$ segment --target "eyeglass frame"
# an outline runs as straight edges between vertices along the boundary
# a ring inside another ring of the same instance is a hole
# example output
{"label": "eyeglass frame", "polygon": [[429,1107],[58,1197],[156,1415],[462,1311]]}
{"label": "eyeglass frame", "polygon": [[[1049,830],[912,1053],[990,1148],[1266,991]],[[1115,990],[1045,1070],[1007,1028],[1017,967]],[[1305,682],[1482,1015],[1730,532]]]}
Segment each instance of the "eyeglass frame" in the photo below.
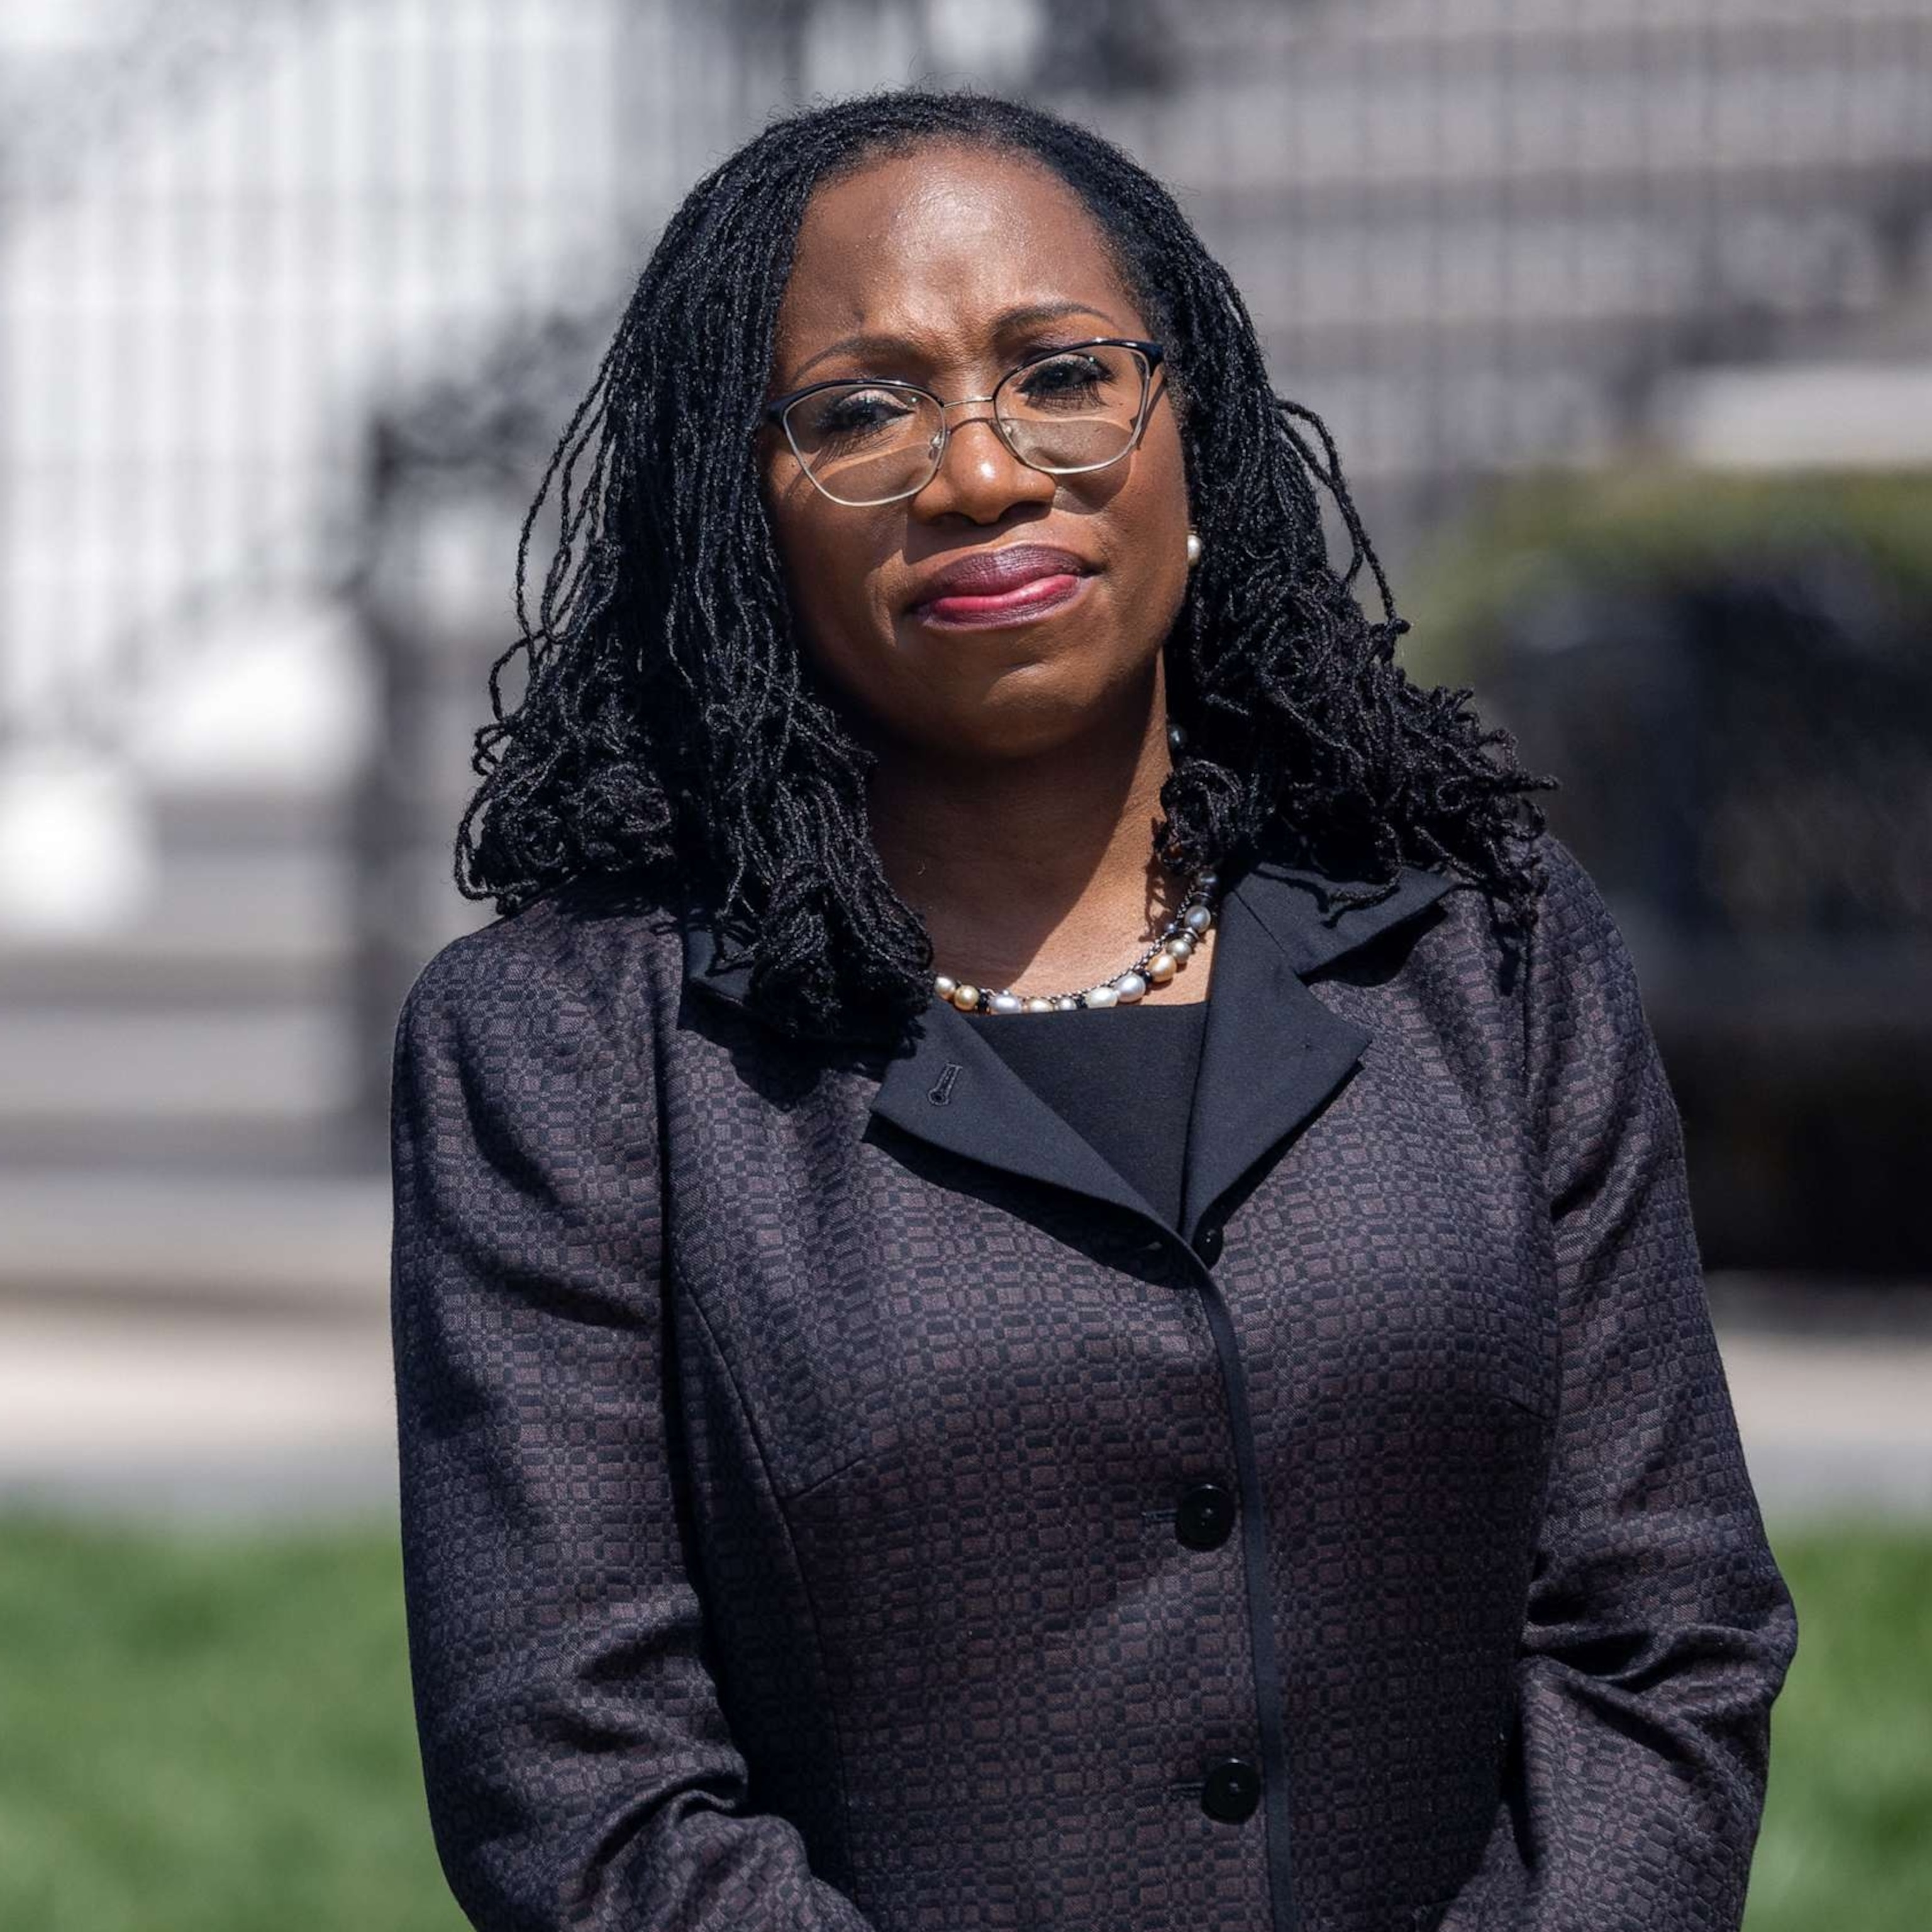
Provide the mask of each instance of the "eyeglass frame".
{"label": "eyeglass frame", "polygon": [[[1131,454],[1141,441],[1154,398],[1154,378],[1165,359],[1164,344],[1140,339],[1102,337],[1037,350],[1006,372],[988,395],[946,400],[924,384],[900,379],[865,376],[830,378],[803,386],[764,405],[760,422],[776,423],[807,480],[827,500],[845,508],[874,508],[912,498],[928,487],[943,466],[954,428],[945,413],[952,408],[980,402],[996,404],[990,422],[1004,448],[1024,466],[1052,476],[1090,474],[1110,466]],[[834,496],[812,472],[791,431],[786,415],[799,401],[826,389],[872,386],[908,391],[931,400],[940,412],[940,437],[929,474],[913,488],[885,497],[855,504]],[[1051,468],[1032,463],[1013,447],[997,408],[997,397],[1010,381],[1031,366],[1058,356],[1096,346],[1117,346],[1137,351],[1144,361],[1142,393],[1132,432],[1121,451],[1100,462],[1068,468]]]}

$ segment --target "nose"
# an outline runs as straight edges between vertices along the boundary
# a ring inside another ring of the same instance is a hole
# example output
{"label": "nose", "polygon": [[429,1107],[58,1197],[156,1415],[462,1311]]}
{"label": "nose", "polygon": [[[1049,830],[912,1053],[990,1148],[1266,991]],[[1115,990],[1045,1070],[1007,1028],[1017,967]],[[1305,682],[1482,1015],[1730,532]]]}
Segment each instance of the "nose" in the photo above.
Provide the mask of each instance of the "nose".
{"label": "nose", "polygon": [[[914,514],[926,521],[957,514],[975,523],[995,523],[1017,503],[1052,503],[1058,485],[1054,476],[1021,462],[1006,446],[994,422],[990,398],[976,398],[947,405],[951,430],[938,469],[928,484],[909,501]],[[971,416],[952,417],[950,412],[968,404],[978,406]]]}

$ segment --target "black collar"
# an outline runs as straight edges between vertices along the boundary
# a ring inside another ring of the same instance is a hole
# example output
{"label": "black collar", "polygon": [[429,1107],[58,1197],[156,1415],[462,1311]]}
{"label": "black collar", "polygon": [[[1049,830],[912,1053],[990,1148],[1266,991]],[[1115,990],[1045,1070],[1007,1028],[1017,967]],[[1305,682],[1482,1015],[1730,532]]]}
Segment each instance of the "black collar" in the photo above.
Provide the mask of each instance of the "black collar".
{"label": "black collar", "polygon": [[[1370,1044],[1370,1030],[1333,1011],[1305,984],[1308,976],[1423,913],[1458,883],[1447,872],[1406,865],[1387,898],[1324,917],[1328,895],[1337,885],[1366,886],[1312,869],[1262,859],[1226,886],[1222,893],[1195,1106],[1186,1154],[1182,1228],[1190,1244],[1209,1212],[1262,1155],[1305,1124],[1337,1090]],[[910,1048],[889,1060],[872,1112],[932,1144],[996,1167],[1073,1188],[1165,1226],[1149,1204],[980,1036],[998,1019],[968,1016],[937,1000],[910,1026]],[[714,970],[718,940],[705,920],[687,913],[682,925],[686,986],[759,1017],[748,1004],[749,965]]]}

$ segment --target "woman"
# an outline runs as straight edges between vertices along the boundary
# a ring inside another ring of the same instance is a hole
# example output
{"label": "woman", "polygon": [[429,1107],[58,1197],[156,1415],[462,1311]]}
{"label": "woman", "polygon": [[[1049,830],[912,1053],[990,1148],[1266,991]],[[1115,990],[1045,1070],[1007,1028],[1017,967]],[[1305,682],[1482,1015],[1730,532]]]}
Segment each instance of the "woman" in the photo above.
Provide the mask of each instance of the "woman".
{"label": "woman", "polygon": [[[1411,687],[1352,590],[1366,542],[1318,419],[1274,396],[1242,302],[1160,185],[1088,131],[996,98],[904,91],[818,108],[772,125],[703,180],[670,223],[551,467],[565,516],[534,623],[519,589],[524,690],[478,736],[483,784],[458,835],[458,879],[503,916],[439,952],[412,987],[397,1031],[394,1307],[410,1640],[431,1819],[450,1883],[478,1928],[1329,1932],[1736,1927],[1766,1781],[1769,1716],[1797,1635],[1740,1453],[1688,1214],[1679,1128],[1626,952],[1598,894],[1527,795],[1539,786],[1449,692]],[[1356,545],[1346,575],[1327,562],[1314,482],[1331,487]]]}

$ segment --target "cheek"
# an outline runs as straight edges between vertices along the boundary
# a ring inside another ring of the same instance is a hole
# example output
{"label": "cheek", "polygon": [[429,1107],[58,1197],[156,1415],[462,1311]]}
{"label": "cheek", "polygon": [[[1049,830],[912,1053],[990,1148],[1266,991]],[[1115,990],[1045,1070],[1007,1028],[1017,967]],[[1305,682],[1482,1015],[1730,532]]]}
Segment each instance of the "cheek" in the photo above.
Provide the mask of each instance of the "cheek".
{"label": "cheek", "polygon": [[890,641],[890,622],[877,604],[872,588],[880,564],[872,534],[856,512],[842,518],[835,506],[825,506],[808,482],[766,488],[767,512],[802,646],[807,656],[840,682],[850,682],[839,674],[879,654]]}
{"label": "cheek", "polygon": [[1148,512],[1170,523],[1186,518],[1188,512],[1185,460],[1178,431],[1170,411],[1163,410],[1150,424],[1142,448],[1150,460],[1141,468],[1140,475],[1145,482]]}
{"label": "cheek", "polygon": [[768,474],[764,490],[767,518],[794,610],[802,618],[814,619],[824,615],[827,602],[848,580],[841,538],[849,537],[820,513],[823,500],[791,469],[782,474]]}
{"label": "cheek", "polygon": [[1170,613],[1184,590],[1187,575],[1186,540],[1190,519],[1184,468],[1178,440],[1170,424],[1157,436],[1151,429],[1143,449],[1149,460],[1137,466],[1130,484],[1113,504],[1114,566],[1124,588],[1132,586],[1128,608],[1144,611],[1150,621]]}

